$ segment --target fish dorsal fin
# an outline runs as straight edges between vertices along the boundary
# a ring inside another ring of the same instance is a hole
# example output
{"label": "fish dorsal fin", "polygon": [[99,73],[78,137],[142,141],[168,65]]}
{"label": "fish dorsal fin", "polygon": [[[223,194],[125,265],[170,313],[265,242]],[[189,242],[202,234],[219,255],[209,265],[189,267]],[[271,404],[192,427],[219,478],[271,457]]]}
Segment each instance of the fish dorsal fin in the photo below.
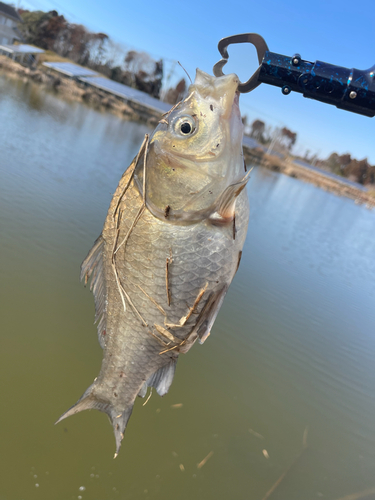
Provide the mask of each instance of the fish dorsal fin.
{"label": "fish dorsal fin", "polygon": [[218,200],[216,204],[216,211],[211,215],[210,220],[213,224],[223,224],[231,222],[233,220],[235,212],[235,206],[236,200],[238,196],[242,191],[245,187],[249,179],[249,171],[241,180],[227,187],[221,195]]}
{"label": "fish dorsal fin", "polygon": [[93,293],[95,302],[95,322],[97,322],[98,334],[99,343],[103,349],[105,345],[106,328],[105,285],[104,279],[105,281],[103,262],[104,239],[101,234],[95,242],[92,248],[83,262],[81,266],[81,272],[80,279],[86,284],[91,277],[90,285],[90,289]]}
{"label": "fish dorsal fin", "polygon": [[159,369],[147,380],[147,386],[155,388],[157,392],[160,396],[164,396],[168,391],[173,380],[176,367],[177,360],[173,360]]}

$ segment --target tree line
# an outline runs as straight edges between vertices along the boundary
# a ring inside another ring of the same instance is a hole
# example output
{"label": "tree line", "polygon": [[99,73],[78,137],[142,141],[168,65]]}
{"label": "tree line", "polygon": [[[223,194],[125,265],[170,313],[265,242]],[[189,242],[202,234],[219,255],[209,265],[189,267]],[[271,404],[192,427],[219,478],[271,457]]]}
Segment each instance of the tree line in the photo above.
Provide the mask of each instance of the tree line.
{"label": "tree line", "polygon": [[[53,10],[48,12],[18,9],[23,22],[18,25],[25,42],[39,47],[45,50],[53,51],[63,57],[68,58],[80,65],[88,67],[104,75],[113,80],[146,92],[154,97],[159,98],[161,93],[164,68],[163,59],[156,61],[147,53],[133,50],[125,51],[121,45],[115,42],[105,33],[95,33],[90,31],[83,25],[68,22],[63,15],[59,15],[57,11]],[[174,105],[186,90],[186,83],[183,78],[175,88],[168,89],[164,94],[164,100]]]}
{"label": "tree line", "polygon": [[[310,155],[310,151],[306,151],[305,155],[301,159],[309,163],[312,163],[321,168],[359,183],[363,185],[375,185],[375,166],[370,164],[366,158],[362,160],[353,159],[349,153],[340,155],[334,152],[327,158],[322,160],[315,155]],[[297,140],[297,133],[293,132],[286,127],[273,129],[265,124],[262,120],[258,119],[254,120],[251,124],[247,124],[247,117],[245,116],[243,121],[245,126],[245,133],[257,141],[261,145],[266,146],[274,152],[283,155],[291,155],[291,151]]]}

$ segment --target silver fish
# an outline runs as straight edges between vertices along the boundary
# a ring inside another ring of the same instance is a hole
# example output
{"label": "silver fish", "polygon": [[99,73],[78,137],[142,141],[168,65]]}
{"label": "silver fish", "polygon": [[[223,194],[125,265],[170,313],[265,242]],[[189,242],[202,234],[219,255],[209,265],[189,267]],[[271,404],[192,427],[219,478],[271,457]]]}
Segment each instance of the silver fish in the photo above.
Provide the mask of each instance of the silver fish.
{"label": "silver fish", "polygon": [[238,268],[247,230],[249,211],[246,189],[248,175],[242,152],[242,123],[238,103],[238,77],[234,74],[217,78],[197,70],[195,82],[190,86],[188,97],[163,116],[152,135],[146,137],[137,156],[122,177],[112,200],[102,232],[81,266],[81,280],[89,281],[94,295],[99,342],[104,351],[100,374],[74,406],[61,416],[58,421],[83,410],[94,409],[107,413],[113,426],[116,442],[116,457],[137,395],[144,397],[148,387],[154,387],[160,396],[166,395],[172,382],[179,354],[187,352],[198,338],[202,344],[209,334],[229,286]]}

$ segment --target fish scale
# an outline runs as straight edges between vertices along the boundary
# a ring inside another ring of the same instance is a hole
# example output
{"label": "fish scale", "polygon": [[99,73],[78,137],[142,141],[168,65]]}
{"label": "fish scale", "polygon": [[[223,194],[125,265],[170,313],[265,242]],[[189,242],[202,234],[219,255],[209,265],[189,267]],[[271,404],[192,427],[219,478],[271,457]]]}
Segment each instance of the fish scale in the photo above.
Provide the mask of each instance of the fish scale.
{"label": "fish scale", "polygon": [[[229,155],[226,176],[221,174],[226,165],[220,164],[220,177],[215,172],[215,154],[207,155],[207,144],[203,149],[205,154],[194,163],[189,158],[184,166],[184,157],[190,156],[193,148],[183,149],[175,163],[168,152],[166,159],[158,150],[165,134],[167,138],[173,123],[181,119],[181,113],[177,106],[169,118],[161,121],[151,138],[146,137],[139,153],[121,179],[112,200],[102,232],[82,265],[82,276],[86,281],[91,278],[90,286],[94,294],[99,341],[103,349],[103,360],[99,375],[75,405],[62,415],[58,421],[82,410],[94,408],[107,413],[114,428],[117,455],[137,395],[144,397],[148,387],[155,387],[160,396],[166,394],[172,382],[179,353],[187,352],[198,338],[202,343],[209,334],[224,297],[238,267],[247,230],[249,207],[245,188],[248,178],[244,171],[240,137],[235,136],[234,160]],[[238,123],[235,92],[238,80],[231,76],[215,80],[201,72],[196,78],[195,91],[199,97],[199,78],[213,87],[219,97],[213,101],[205,95],[199,105],[208,108],[201,116],[199,141],[203,144],[207,115],[223,128],[215,129],[213,148],[223,144],[225,133],[229,137],[242,128]],[[195,109],[196,104],[189,96],[182,105],[186,114],[182,116],[188,122],[198,116]],[[184,193],[178,170],[183,169],[183,180],[196,165],[200,168],[198,177],[192,176]],[[202,196],[194,183],[204,177]],[[165,185],[170,185],[176,175],[175,190],[165,190]],[[176,154],[175,138],[172,133],[171,151]],[[225,151],[219,153],[220,161],[226,160]],[[149,182],[149,178],[159,181],[155,186]],[[209,115],[215,108],[219,110],[216,115]],[[163,175],[168,177],[164,184],[162,180]],[[161,174],[154,173],[159,167]]]}

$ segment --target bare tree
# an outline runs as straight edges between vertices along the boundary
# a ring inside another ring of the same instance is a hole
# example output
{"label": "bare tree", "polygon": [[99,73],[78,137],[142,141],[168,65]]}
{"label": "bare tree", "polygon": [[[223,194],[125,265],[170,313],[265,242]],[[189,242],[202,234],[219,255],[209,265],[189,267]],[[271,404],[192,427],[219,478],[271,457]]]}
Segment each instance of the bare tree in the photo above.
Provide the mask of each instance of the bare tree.
{"label": "bare tree", "polygon": [[251,125],[251,129],[250,136],[259,142],[263,144],[265,141],[264,135],[265,129],[265,123],[259,119],[255,119]]}

